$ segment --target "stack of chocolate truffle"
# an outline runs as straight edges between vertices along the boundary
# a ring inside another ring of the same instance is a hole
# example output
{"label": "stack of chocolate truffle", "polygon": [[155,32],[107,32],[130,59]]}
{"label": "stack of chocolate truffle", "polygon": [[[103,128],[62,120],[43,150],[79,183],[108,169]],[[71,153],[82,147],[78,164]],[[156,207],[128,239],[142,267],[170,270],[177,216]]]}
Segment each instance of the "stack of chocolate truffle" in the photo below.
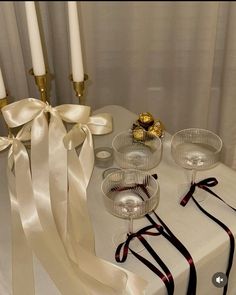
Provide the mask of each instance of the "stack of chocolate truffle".
{"label": "stack of chocolate truffle", "polygon": [[150,139],[157,136],[158,137],[163,137],[164,133],[164,127],[161,121],[159,120],[155,120],[152,115],[148,112],[145,112],[140,114],[138,120],[133,124],[132,131],[133,136],[134,140],[139,141],[144,141],[148,139]]}

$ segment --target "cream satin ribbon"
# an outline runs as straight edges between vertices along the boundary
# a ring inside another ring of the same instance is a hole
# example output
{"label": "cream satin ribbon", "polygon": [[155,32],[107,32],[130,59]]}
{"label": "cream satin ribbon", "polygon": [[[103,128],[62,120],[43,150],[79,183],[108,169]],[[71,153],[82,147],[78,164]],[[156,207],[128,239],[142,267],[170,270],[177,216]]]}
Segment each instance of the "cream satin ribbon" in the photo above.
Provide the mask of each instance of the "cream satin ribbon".
{"label": "cream satin ribbon", "polygon": [[[65,167],[67,166],[67,153],[63,145],[62,140],[67,131],[62,123],[62,119],[70,123],[81,122],[86,122],[90,112],[90,108],[85,106],[69,105],[65,105],[54,108],[37,99],[29,98],[9,105],[2,109],[2,112],[5,119],[10,128],[22,125],[34,119],[32,138],[32,144],[31,155],[33,166],[32,176],[36,193],[36,198],[40,198],[39,191],[42,189],[43,181],[42,177],[37,176],[38,171],[41,176],[41,170],[37,167],[41,167],[44,172],[43,162],[40,159],[41,155],[47,154],[48,148],[48,131],[49,133],[49,150],[50,180],[50,186],[51,194],[57,198],[52,198],[52,208],[58,230],[63,242],[65,242],[66,234],[67,212],[67,175]],[[49,131],[46,123],[42,122],[45,112],[49,112],[51,116]],[[45,174],[44,179],[45,181],[47,177]],[[46,164],[48,166],[48,160]]]}
{"label": "cream satin ribbon", "polygon": [[[45,212],[44,216],[48,221],[48,225],[41,220],[41,213],[34,198],[34,194],[27,153],[23,145],[19,141],[15,147],[14,158],[16,179],[16,192],[18,199],[20,215],[25,235],[29,244],[40,261],[60,291],[63,295],[70,294],[75,295],[79,293],[84,294],[102,294],[103,286],[78,268],[71,265],[59,236],[57,233],[56,226],[51,223],[52,210],[49,217]],[[21,295],[26,294],[24,290]]]}
{"label": "cream satin ribbon", "polygon": [[[67,164],[65,154],[62,145],[62,137],[66,134],[62,119],[68,122],[80,122],[85,135],[81,133],[81,141],[85,140],[80,156],[80,162],[77,168],[81,177],[78,180],[78,175],[74,175],[74,181],[82,182],[79,188],[84,203],[86,199],[86,189],[92,170],[93,158],[91,139],[86,143],[87,135],[91,132],[88,126],[95,128],[94,133],[106,127],[98,124],[96,129],[93,124],[97,119],[100,123],[104,118],[98,116],[90,121],[89,116],[90,108],[84,106],[66,105],[53,108],[38,100],[30,98],[5,106],[2,110],[5,119],[10,128],[19,126],[32,120],[31,141],[31,163],[32,179],[30,172],[30,166],[26,151],[21,143],[17,142],[14,156],[16,176],[16,193],[19,199],[19,210],[24,231],[28,241],[37,256],[63,295],[72,294],[115,294],[129,294],[126,288],[127,279],[128,275],[128,286],[138,284],[139,292],[132,294],[141,294],[145,284],[142,280],[138,280],[134,275],[125,273],[118,268],[97,258],[94,254],[94,243],[92,230],[88,222],[88,211],[79,211],[85,218],[85,225],[89,231],[84,230],[74,238],[85,255],[78,256],[88,257],[84,260],[79,260],[77,265],[71,263],[66,252],[62,241],[64,237],[63,227],[64,223],[63,216],[54,213],[61,211],[64,215],[67,202],[66,195],[67,186],[66,171]],[[107,269],[103,276],[100,269],[93,271],[97,263]],[[70,196],[77,192],[72,179],[70,187]],[[51,116],[49,127],[45,118],[44,112],[49,112]],[[53,214],[51,205],[54,201],[62,206],[58,206]],[[62,197],[59,202],[55,201],[56,192],[60,192]],[[106,278],[106,274],[111,276],[112,282]],[[73,235],[79,230],[74,228]],[[69,173],[70,180],[74,173]],[[83,202],[81,208],[86,209]],[[90,148],[85,150],[88,143]],[[16,173],[21,170],[24,174]],[[58,190],[51,189],[57,186]],[[49,186],[49,174],[50,176],[50,189]],[[56,227],[54,220],[58,222]],[[57,165],[55,170],[53,164]],[[57,233],[58,228],[61,235]],[[50,194],[53,200],[51,203]],[[72,221],[74,215],[72,211]]]}
{"label": "cream satin ribbon", "polygon": [[[26,125],[19,131],[16,137],[0,137],[0,152],[6,149],[10,146],[8,154],[7,176],[8,180],[8,188],[10,200],[11,208],[11,212],[12,244],[12,289],[14,295],[29,294],[29,295],[34,294],[34,286],[33,265],[32,252],[27,242],[22,225],[20,217],[18,200],[17,199],[15,183],[14,163],[14,157],[15,147],[18,141],[25,141],[30,140],[30,126]],[[25,285],[25,278],[27,277],[29,283]]]}
{"label": "cream satin ribbon", "polygon": [[[104,134],[112,132],[112,117],[108,114],[100,114],[88,118],[87,124],[77,123],[72,129],[64,138],[65,147],[69,150],[68,155],[68,166],[69,188],[69,211],[70,209],[69,219],[68,238],[77,243],[81,246],[95,254],[94,243],[94,235],[87,208],[87,196],[86,191],[92,172],[94,164],[94,152],[93,147],[92,134]],[[82,144],[83,143],[78,159],[75,149],[78,146]],[[74,253],[78,251],[78,245],[74,243]]]}
{"label": "cream satin ribbon", "polygon": [[[118,277],[116,273],[122,269],[115,266],[108,262],[101,259],[97,258],[95,254],[92,225],[89,216],[87,205],[87,198],[86,191],[92,172],[94,164],[94,152],[93,147],[92,134],[105,134],[112,131],[112,122],[109,114],[101,114],[90,117],[87,124],[76,124],[69,133],[65,136],[64,141],[65,146],[69,150],[68,155],[69,196],[69,204],[72,230],[70,234],[70,239],[78,262],[84,271],[91,274],[106,285],[112,284],[118,291],[119,283],[116,279]],[[124,294],[134,294],[139,295],[143,294],[147,283],[138,276],[123,269],[122,270],[126,272],[128,280],[125,291],[123,290]],[[76,146],[81,144],[83,142],[78,158],[75,150]],[[121,289],[119,294],[123,294]]]}

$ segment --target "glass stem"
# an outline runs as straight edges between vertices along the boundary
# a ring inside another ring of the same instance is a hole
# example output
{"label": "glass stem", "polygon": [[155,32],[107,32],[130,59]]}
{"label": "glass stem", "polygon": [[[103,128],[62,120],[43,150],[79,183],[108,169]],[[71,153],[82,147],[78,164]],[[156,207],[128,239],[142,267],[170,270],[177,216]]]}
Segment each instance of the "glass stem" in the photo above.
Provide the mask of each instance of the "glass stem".
{"label": "glass stem", "polygon": [[131,217],[130,216],[129,220],[128,233],[131,234],[133,233],[133,218]]}
{"label": "glass stem", "polygon": [[191,184],[194,183],[195,183],[196,177],[196,172],[197,172],[194,168],[192,171],[191,180]]}

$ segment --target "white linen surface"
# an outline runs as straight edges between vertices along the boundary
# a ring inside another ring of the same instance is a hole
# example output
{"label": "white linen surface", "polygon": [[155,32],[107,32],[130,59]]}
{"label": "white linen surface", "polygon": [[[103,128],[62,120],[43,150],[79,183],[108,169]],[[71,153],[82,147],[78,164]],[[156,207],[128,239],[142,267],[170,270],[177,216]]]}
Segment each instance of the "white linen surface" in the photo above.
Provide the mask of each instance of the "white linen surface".
{"label": "white linen surface", "polygon": [[[161,192],[160,202],[156,212],[165,222],[191,253],[196,266],[198,279],[197,295],[222,295],[222,289],[214,287],[211,280],[214,272],[226,272],[229,249],[229,239],[227,234],[216,224],[199,211],[191,200],[185,207],[178,205],[178,198],[184,185],[188,180],[188,172],[177,166],[171,157],[170,150],[170,135],[166,134],[163,143],[163,152],[161,164],[149,172],[158,174]],[[127,228],[127,221],[111,215],[106,210],[103,204],[101,189],[102,173],[104,169],[95,167],[88,189],[88,204],[94,228],[97,256],[116,264],[114,257],[115,247],[112,241],[113,234],[118,231]],[[7,189],[5,170],[7,159],[7,152],[1,152],[0,157],[0,286],[0,295],[11,295],[11,261],[10,204]],[[189,272],[188,264],[183,256],[168,242],[161,236],[149,238],[150,243],[171,270],[175,280],[175,295],[184,295],[186,291]],[[214,168],[197,173],[197,180],[203,179],[207,177],[216,177],[220,184],[211,189],[236,208],[235,194],[236,190],[236,172],[221,163]],[[112,139],[116,133],[131,127],[138,116],[121,107],[117,106],[107,106],[94,113],[110,112],[113,117],[114,129],[111,134],[100,136],[94,136],[95,147],[110,146]],[[126,262],[118,265],[143,276],[149,283],[146,295],[163,295],[167,293],[163,282],[135,258],[130,255]],[[236,236],[236,213],[207,193],[207,197],[201,204],[205,209],[225,223]],[[56,295],[60,294],[47,274],[41,266],[39,262],[35,257],[34,269],[35,273],[36,295]],[[236,264],[234,259],[229,282],[228,295],[236,295]],[[134,220],[134,225],[137,229],[149,224],[146,218]],[[146,250],[139,253],[151,260]],[[206,194],[206,193],[198,189],[196,194]],[[27,277],[24,283],[27,284]]]}

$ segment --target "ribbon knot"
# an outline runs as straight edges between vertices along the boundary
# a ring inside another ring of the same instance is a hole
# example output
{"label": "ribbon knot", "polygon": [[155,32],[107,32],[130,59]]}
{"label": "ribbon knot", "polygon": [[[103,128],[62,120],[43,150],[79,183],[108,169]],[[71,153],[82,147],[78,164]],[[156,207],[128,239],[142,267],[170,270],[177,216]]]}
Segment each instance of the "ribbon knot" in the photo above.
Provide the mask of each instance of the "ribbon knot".
{"label": "ribbon knot", "polygon": [[2,151],[6,149],[9,145],[12,145],[13,141],[13,139],[8,137],[0,137],[0,151]]}
{"label": "ribbon knot", "polygon": [[9,146],[10,145],[12,145],[14,141],[14,139],[17,137],[13,136],[15,137],[8,137]]}
{"label": "ribbon knot", "polygon": [[45,113],[50,112],[48,113],[52,113],[54,109],[47,101],[45,104],[44,111]]}
{"label": "ribbon knot", "polygon": [[209,187],[213,187],[217,185],[218,183],[217,179],[213,177],[211,177],[200,181],[197,183],[191,183],[190,189],[189,190],[185,196],[183,198],[180,203],[183,207],[186,206],[186,205],[190,199],[193,195],[195,191],[196,187],[198,187],[204,190],[209,192]]}
{"label": "ribbon knot", "polygon": [[79,122],[75,125],[73,127],[63,139],[64,145],[66,149],[71,150],[77,147],[82,144],[85,140],[86,137],[90,134],[98,135],[110,133],[112,130],[112,119],[111,115],[106,113],[102,113],[102,114],[95,115],[85,118],[83,122]]}
{"label": "ribbon knot", "polygon": [[[16,142],[22,141],[26,141],[30,140],[30,131],[29,133],[30,125],[32,124],[26,124],[26,125],[22,127],[22,129],[18,132],[16,136],[14,135],[8,135],[8,137],[0,137],[0,151],[2,151],[6,149],[6,148],[10,146],[15,146],[13,145],[18,143]],[[11,151],[9,154],[10,157],[11,153]]]}
{"label": "ribbon knot", "polygon": [[[127,258],[129,249],[131,250],[129,247],[130,243],[134,238],[138,238],[141,242],[143,239],[142,235],[149,235],[156,236],[161,235],[163,231],[163,227],[160,225],[157,224],[153,225],[147,226],[138,231],[139,232],[127,234],[127,238],[125,242],[121,243],[117,248],[116,250],[115,257],[117,262],[125,262]],[[149,230],[154,228],[158,229],[158,232],[150,232]],[[123,254],[122,258],[120,258],[121,250],[123,246]]]}

